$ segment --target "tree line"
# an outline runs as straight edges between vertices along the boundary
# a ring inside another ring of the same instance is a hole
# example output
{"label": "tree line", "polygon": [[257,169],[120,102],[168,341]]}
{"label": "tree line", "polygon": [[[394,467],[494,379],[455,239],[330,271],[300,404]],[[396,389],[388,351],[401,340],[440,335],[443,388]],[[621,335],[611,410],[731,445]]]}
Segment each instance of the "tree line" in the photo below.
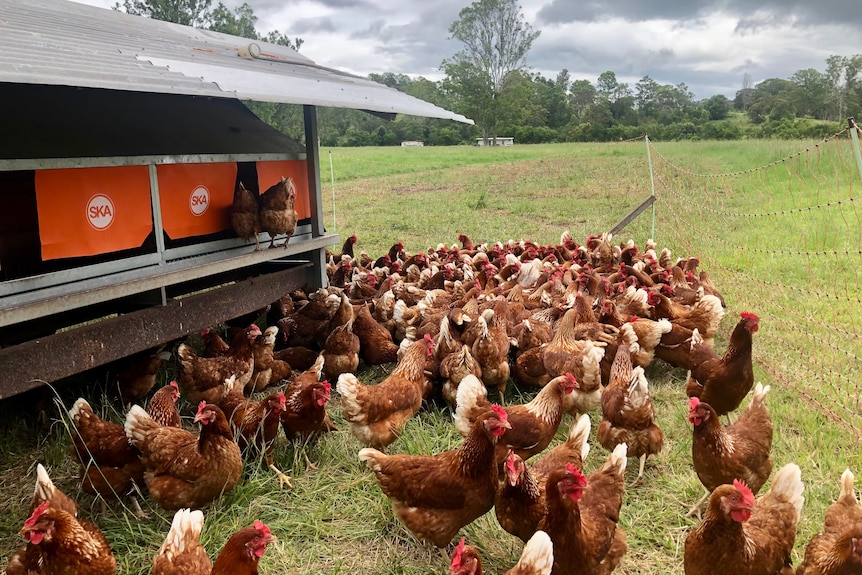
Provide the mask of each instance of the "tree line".
{"label": "tree line", "polygon": [[[747,73],[733,100],[719,94],[697,101],[686,84],[661,84],[647,74],[632,86],[618,79],[615,71],[607,70],[594,79],[573,79],[565,68],[552,79],[531,71],[526,64],[531,44],[541,34],[526,22],[516,0],[478,0],[463,9],[449,30],[451,37],[461,42],[463,48],[440,64],[445,77],[438,81],[397,73],[369,74],[370,79],[474,119],[475,127],[445,120],[400,116],[391,122],[360,111],[336,108],[318,109],[320,144],[326,146],[395,146],[406,140],[419,140],[428,145],[455,145],[475,142],[477,138],[512,137],[519,143],[610,141],[633,138],[646,134],[655,140],[769,138],[822,138],[842,130],[847,117],[862,112],[862,55],[828,57],[823,72],[812,68],[797,71],[789,79],[771,78],[754,85]],[[257,17],[247,3],[231,11],[220,2],[213,8],[210,0],[125,0],[114,9],[301,49],[302,38],[290,38],[276,30],[261,35],[256,29]],[[296,105],[250,102],[246,104],[264,121],[301,142],[304,135],[301,107]]]}

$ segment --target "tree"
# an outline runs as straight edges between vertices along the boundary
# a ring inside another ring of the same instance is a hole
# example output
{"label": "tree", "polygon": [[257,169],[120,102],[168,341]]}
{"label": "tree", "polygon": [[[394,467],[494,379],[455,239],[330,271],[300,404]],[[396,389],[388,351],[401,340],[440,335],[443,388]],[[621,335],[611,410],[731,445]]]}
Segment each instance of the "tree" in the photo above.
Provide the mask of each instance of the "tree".
{"label": "tree", "polygon": [[460,11],[459,17],[449,28],[450,36],[464,43],[464,48],[453,56],[452,60],[444,60],[441,65],[448,78],[452,90],[459,94],[466,107],[465,111],[472,116],[482,131],[484,137],[495,136],[499,121],[499,99],[507,87],[506,83],[512,73],[524,70],[526,66],[526,56],[540,32],[533,30],[531,25],[525,21],[520,8],[514,0],[478,0]]}
{"label": "tree", "polygon": [[122,4],[116,3],[113,8],[117,10],[122,9],[129,14],[145,16],[155,19],[201,28],[205,27],[210,21],[210,15],[211,0],[123,0]]}
{"label": "tree", "polygon": [[596,102],[597,92],[594,86],[587,80],[582,79],[572,82],[569,92],[569,100],[574,114],[579,121],[583,120],[588,109]]}
{"label": "tree", "polygon": [[654,115],[654,104],[659,87],[658,83],[647,74],[635,84],[636,96],[636,101],[638,109],[643,117],[650,117]]}
{"label": "tree", "polygon": [[701,106],[709,113],[709,119],[714,121],[726,119],[731,107],[731,103],[729,99],[723,95],[716,95],[702,101]]}

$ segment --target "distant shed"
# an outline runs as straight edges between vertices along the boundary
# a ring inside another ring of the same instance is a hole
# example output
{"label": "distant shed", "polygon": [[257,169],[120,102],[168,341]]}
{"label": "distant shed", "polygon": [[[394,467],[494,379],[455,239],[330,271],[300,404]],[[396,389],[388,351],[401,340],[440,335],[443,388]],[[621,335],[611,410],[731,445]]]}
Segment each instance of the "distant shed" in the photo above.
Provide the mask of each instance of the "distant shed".
{"label": "distant shed", "polygon": [[[473,123],[464,117],[363,78],[322,67],[288,48],[59,0],[0,0],[0,129],[6,137],[0,140],[0,367],[0,399],[161,344],[213,324],[259,309],[300,286],[325,284],[324,247],[339,242],[339,236],[325,233],[322,220],[316,106],[358,108],[390,119],[400,113]],[[239,181],[260,192],[281,177],[290,175],[297,190],[301,223],[286,247],[255,252],[253,245],[234,237],[228,218],[233,191]],[[242,99],[303,105],[307,148],[266,125],[241,103]]]}
{"label": "distant shed", "polygon": [[[514,145],[514,137],[498,137],[494,138],[487,138],[487,146],[504,146],[506,147]],[[486,146],[486,139],[482,138],[477,138],[476,146]]]}

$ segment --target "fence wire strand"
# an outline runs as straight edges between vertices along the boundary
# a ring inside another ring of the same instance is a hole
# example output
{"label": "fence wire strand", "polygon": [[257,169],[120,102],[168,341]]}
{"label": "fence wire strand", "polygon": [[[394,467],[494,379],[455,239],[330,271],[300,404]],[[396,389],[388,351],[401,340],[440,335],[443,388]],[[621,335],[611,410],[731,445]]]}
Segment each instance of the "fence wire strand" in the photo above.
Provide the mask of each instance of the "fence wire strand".
{"label": "fence wire strand", "polygon": [[862,220],[859,213],[862,200],[862,184],[849,129],[794,153],[759,166],[715,173],[671,159],[651,142],[657,202],[657,240],[680,256],[696,255],[728,301],[728,317],[737,317],[740,311],[753,311],[762,318],[762,329],[754,346],[755,360],[778,381],[794,388],[805,401],[858,435],[862,434],[862,392],[862,353],[860,267],[862,263]]}

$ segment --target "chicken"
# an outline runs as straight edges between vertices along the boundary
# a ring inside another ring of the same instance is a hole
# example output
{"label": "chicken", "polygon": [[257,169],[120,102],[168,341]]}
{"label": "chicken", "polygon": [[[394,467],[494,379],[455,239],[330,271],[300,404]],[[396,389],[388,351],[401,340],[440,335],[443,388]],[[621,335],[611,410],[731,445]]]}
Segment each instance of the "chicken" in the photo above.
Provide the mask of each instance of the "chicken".
{"label": "chicken", "polygon": [[492,508],[498,481],[497,467],[494,463],[495,445],[510,427],[505,410],[495,405],[490,410],[477,419],[471,432],[459,448],[434,455],[386,455],[373,448],[365,448],[359,451],[359,460],[365,462],[374,472],[382,492],[391,500],[395,516],[420,539],[429,540],[439,548],[445,547],[460,529],[487,512]]}
{"label": "chicken", "polygon": [[743,399],[750,391],[754,382],[752,359],[752,334],[759,330],[759,317],[749,312],[741,312],[739,321],[732,332],[727,348],[723,356],[719,356],[711,347],[707,346],[697,330],[693,330],[691,346],[691,370],[685,393],[690,397],[697,397],[702,401],[708,403],[720,415],[724,415],[738,408]]}
{"label": "chicken", "polygon": [[211,575],[258,575],[258,563],[265,553],[268,545],[277,541],[268,526],[259,520],[255,520],[252,525],[242,528],[230,537],[218,555],[212,569]]}
{"label": "chicken", "polygon": [[628,323],[635,332],[638,345],[637,351],[632,360],[635,365],[646,367],[653,361],[656,349],[663,340],[664,335],[672,331],[673,327],[669,320],[665,319],[654,321],[648,318],[633,316],[625,318],[620,314],[616,305],[612,300],[605,300],[602,304],[603,311],[601,319],[619,328]]}
{"label": "chicken", "polygon": [[352,318],[346,323],[334,328],[327,338],[323,347],[322,355],[324,359],[324,374],[329,379],[337,379],[342,373],[354,373],[359,365],[360,338],[354,332],[354,319]]}
{"label": "chicken", "polygon": [[61,507],[54,506],[47,500],[39,504],[27,519],[20,531],[28,542],[26,546],[20,549],[10,557],[6,569],[7,575],[115,575],[117,568],[116,560],[104,535],[94,524],[78,520],[74,515]]}
{"label": "chicken", "polygon": [[518,563],[511,569],[507,571],[504,575],[550,575],[554,562],[554,550],[552,541],[545,531],[537,531],[527,542]]}
{"label": "chicken", "polygon": [[601,401],[603,416],[597,430],[597,440],[606,449],[610,451],[620,443],[626,443],[628,456],[640,458],[639,469],[636,484],[642,480],[646,458],[660,452],[663,446],[664,434],[657,424],[654,409],[649,393],[647,381],[642,367],[632,367],[631,347],[638,348],[636,343],[633,347],[622,343],[618,348],[611,370],[610,381],[602,394]]}
{"label": "chicken", "polygon": [[171,357],[171,353],[161,347],[143,352],[121,360],[116,376],[116,383],[119,390],[121,400],[124,405],[138,401],[146,396],[154,386],[156,382],[156,377],[164,361]]}
{"label": "chicken", "polygon": [[486,386],[496,388],[502,402],[510,373],[510,369],[508,361],[509,343],[506,324],[506,313],[507,304],[505,300],[499,300],[492,310],[486,310],[478,317],[479,335],[472,344],[471,352],[482,370],[483,380]]}
{"label": "chicken", "polygon": [[175,514],[169,531],[163,543],[154,557],[151,575],[208,575],[212,570],[212,563],[206,551],[200,543],[200,534],[203,528],[204,518],[203,512],[199,510],[192,511],[185,508],[178,510]]}
{"label": "chicken", "polygon": [[289,477],[279,470],[274,464],[273,453],[279,428],[280,415],[286,406],[286,399],[284,393],[280,392],[274,393],[258,401],[252,401],[239,392],[231,392],[222,399],[218,405],[227,417],[236,433],[237,445],[249,460],[264,455],[267,466],[276,474],[280,486],[288,485],[292,487]]}
{"label": "chicken", "polygon": [[689,515],[697,512],[712,490],[720,485],[731,483],[735,479],[743,480],[755,495],[766,482],[773,468],[773,460],[770,454],[773,436],[773,423],[763,400],[771,387],[758,383],[753,392],[751,402],[735,423],[723,428],[717,414],[710,405],[695,398],[690,399],[689,421],[693,424],[692,445],[691,449],[693,464],[698,477],[708,492],[692,509]]}
{"label": "chicken", "polygon": [[664,361],[673,367],[680,367],[687,370],[691,368],[691,342],[692,330],[676,324],[671,324],[671,331],[662,335],[661,340],[655,350],[655,356]]}
{"label": "chicken", "polygon": [[204,345],[203,357],[217,357],[227,355],[230,349],[229,344],[217,333],[208,327],[201,331],[200,336]]}
{"label": "chicken", "polygon": [[45,467],[40,462],[37,466],[37,476],[34,493],[29,510],[31,515],[39,505],[46,501],[50,502],[50,507],[63,509],[72,515],[77,517],[77,506],[75,502],[55,485],[51,479]]}
{"label": "chicken", "polygon": [[176,381],[171,381],[168,385],[161,387],[150,399],[147,406],[147,412],[159,425],[167,427],[181,427],[181,418],[178,410],[176,404],[179,398],[179,389]]}
{"label": "chicken", "polygon": [[233,534],[218,555],[214,566],[200,542],[200,534],[203,527],[204,517],[201,510],[180,509],[175,513],[168,535],[153,560],[152,575],[207,575],[218,573],[225,575],[254,575],[258,573],[258,562],[265,552],[268,544],[277,540],[271,533],[270,528],[257,519],[252,526],[246,527]]}
{"label": "chicken", "polygon": [[180,361],[180,366],[178,382],[184,396],[192,403],[206,402],[215,404],[233,389],[227,382],[233,376],[232,385],[241,390],[248,384],[252,377],[254,366],[253,344],[256,338],[261,335],[261,330],[253,324],[235,336],[228,354],[220,357],[206,358],[197,356],[191,348],[185,344],[181,344],[177,351]]}
{"label": "chicken", "polygon": [[98,494],[105,498],[114,498],[133,493],[135,486],[143,487],[145,467],[140,459],[140,451],[129,443],[122,425],[105,420],[96,415],[88,402],[80,397],[69,411],[69,416],[74,426],[70,431],[71,437],[70,450],[80,463],[79,472],[82,479],[84,491],[93,494]]}
{"label": "chicken", "polygon": [[601,361],[604,356],[607,343],[587,340],[579,340],[575,338],[577,310],[569,309],[558,322],[554,336],[550,343],[541,348],[542,363],[549,377],[556,377],[570,371],[579,383],[579,388],[564,400],[564,410],[576,417],[597,408],[600,404],[601,390]]}
{"label": "chicken", "polygon": [[255,243],[255,251],[260,251],[259,238],[259,234],[262,229],[259,214],[259,195],[254,191],[246,189],[242,182],[239,182],[235,190],[230,215],[230,220],[232,228],[238,237],[247,240],[254,239]]}
{"label": "chicken", "polygon": [[[315,439],[322,433],[339,430],[329,419],[325,406],[331,397],[331,384],[327,381],[319,382],[324,360],[320,355],[314,365],[294,379],[285,390],[286,402],[286,407],[281,416],[281,424],[288,441],[305,440]],[[309,467],[317,467],[310,462],[306,454],[305,459]]]}
{"label": "chicken", "polygon": [[862,508],[856,498],[854,487],[854,474],[848,469],[841,475],[841,489],[839,497],[826,511],[823,531],[815,535],[807,545],[803,561],[796,570],[796,575],[849,575],[862,573]]}
{"label": "chicken", "polygon": [[687,534],[684,550],[684,568],[686,575],[724,575],[728,573],[743,575],[792,574],[791,553],[795,542],[797,525],[804,500],[800,468],[795,464],[789,462],[776,473],[769,491],[756,501],[753,492],[739,480],[718,487],[712,492],[703,521]]}
{"label": "chicken", "polygon": [[[549,445],[555,434],[562,418],[562,405],[563,397],[573,392],[578,386],[577,382],[570,373],[551,380],[528,404],[509,406],[505,408],[512,429],[505,434],[505,441],[498,442],[496,460],[498,464],[503,462],[509,449],[525,460],[542,451]],[[465,437],[471,432],[475,419],[490,408],[485,387],[474,375],[468,375],[459,385],[457,397],[457,406],[454,418],[457,429]]]}
{"label": "chicken", "polygon": [[[545,532],[539,531],[534,534],[527,543],[517,564],[511,569],[503,575],[549,575],[553,566],[553,544]],[[449,575],[482,575],[482,562],[477,550],[473,547],[464,543],[463,536],[452,555]]]}
{"label": "chicken", "polygon": [[376,386],[364,385],[351,373],[342,374],[337,380],[337,389],[341,396],[343,417],[350,422],[351,432],[365,445],[383,449],[397,438],[406,422],[418,412],[422,402],[425,384],[425,360],[433,355],[434,345],[432,340],[423,339],[413,343],[407,352],[389,376]]}
{"label": "chicken", "polygon": [[539,529],[548,533],[554,545],[554,562],[553,575],[610,573],[617,565],[626,551],[625,534],[618,524],[624,489],[623,477],[626,466],[626,444],[616,446],[608,459],[598,470],[586,477],[571,463],[552,471],[546,480],[546,513],[538,525]]}
{"label": "chicken", "polygon": [[342,246],[341,252],[337,253],[332,253],[329,249],[325,249],[325,253],[327,261],[331,259],[336,261],[340,261],[344,255],[348,256],[351,260],[355,258],[354,251],[354,246],[358,239],[355,233],[353,234],[347,238],[346,238]]}
{"label": "chicken", "polygon": [[452,554],[449,575],[483,575],[482,562],[477,549],[470,545],[465,545],[465,538],[462,537]]}
{"label": "chicken", "polygon": [[481,380],[482,373],[481,368],[478,363],[472,355],[469,346],[462,345],[458,351],[447,355],[440,360],[440,376],[443,380],[442,391],[443,397],[453,409],[457,407],[457,395],[460,384],[463,379],[470,375]]}
{"label": "chicken", "polygon": [[529,468],[530,473],[534,475],[539,483],[540,489],[544,490],[547,477],[553,470],[562,468],[568,463],[572,463],[579,469],[583,469],[583,463],[590,450],[589,439],[591,424],[589,415],[584,414],[571,424],[566,440],[562,443],[553,447],[546,453],[532,463]]}
{"label": "chicken", "polygon": [[261,335],[256,338],[252,345],[254,361],[253,373],[249,381],[244,387],[244,393],[248,395],[261,391],[273,384],[277,384],[280,380],[279,376],[289,375],[290,371],[289,365],[286,369],[278,370],[274,378],[274,366],[275,360],[273,351],[279,329],[277,326],[268,326]]}
{"label": "chicken", "polygon": [[698,302],[692,306],[687,306],[673,302],[666,295],[656,292],[649,292],[648,302],[652,309],[652,319],[668,318],[673,324],[682,326],[692,330],[698,329],[708,346],[712,346],[714,337],[718,330],[720,322],[724,314],[724,310],[719,299],[711,295],[703,295]]}
{"label": "chicken", "polygon": [[526,465],[522,458],[510,450],[504,465],[504,480],[499,487],[495,499],[494,510],[500,526],[507,532],[526,542],[536,531],[538,525],[545,513],[545,497],[544,488]]}
{"label": "chicken", "polygon": [[259,198],[259,213],[260,229],[268,233],[271,239],[270,248],[274,247],[276,235],[287,234],[283,246],[286,248],[290,238],[295,231],[297,223],[297,213],[294,208],[296,193],[296,187],[292,179],[282,177],[281,181],[267,189]]}
{"label": "chicken", "polygon": [[398,346],[393,342],[392,334],[372,317],[368,305],[354,306],[355,317],[353,327],[353,331],[359,339],[360,345],[359,351],[361,359],[368,365],[379,365],[385,363],[396,362]]}
{"label": "chicken", "polygon": [[196,435],[184,429],[161,427],[140,407],[134,405],[127,415],[124,428],[130,443],[141,451],[141,459],[146,468],[144,478],[151,497],[165,509],[174,510],[184,507],[199,508],[209,503],[223,493],[232,490],[238,481],[242,471],[242,458],[225,415],[217,406],[201,401],[193,421],[202,423],[200,434]]}

